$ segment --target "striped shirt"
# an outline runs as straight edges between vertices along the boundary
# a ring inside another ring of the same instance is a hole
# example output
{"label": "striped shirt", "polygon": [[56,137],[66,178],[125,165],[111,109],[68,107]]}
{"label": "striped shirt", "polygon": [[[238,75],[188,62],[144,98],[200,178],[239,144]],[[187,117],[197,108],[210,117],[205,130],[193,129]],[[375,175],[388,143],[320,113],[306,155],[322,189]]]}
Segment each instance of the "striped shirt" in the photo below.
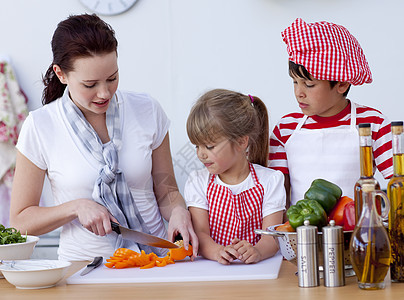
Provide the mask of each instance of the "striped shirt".
{"label": "striped shirt", "polygon": [[[370,123],[372,131],[373,151],[374,164],[381,173],[385,179],[390,178],[393,173],[391,130],[390,122],[387,119],[381,112],[375,109],[361,105],[356,104],[357,124],[364,123]],[[304,113],[291,113],[282,117],[273,130],[270,140],[270,153],[269,157],[270,163],[270,167],[276,170],[279,170],[285,174],[289,174],[285,145],[300,121],[304,117]],[[349,103],[341,112],[331,117],[324,117],[314,116],[308,117],[301,130],[311,130],[329,128],[338,128],[345,129],[350,126],[351,114],[351,104]]]}

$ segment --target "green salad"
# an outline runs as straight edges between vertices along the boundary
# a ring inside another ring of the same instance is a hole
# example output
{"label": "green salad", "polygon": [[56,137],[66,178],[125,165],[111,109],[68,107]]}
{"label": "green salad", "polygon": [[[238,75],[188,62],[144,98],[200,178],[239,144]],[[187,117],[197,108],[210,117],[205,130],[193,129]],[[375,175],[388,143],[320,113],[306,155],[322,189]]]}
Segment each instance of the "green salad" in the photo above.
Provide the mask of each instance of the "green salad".
{"label": "green salad", "polygon": [[21,235],[20,231],[19,231],[14,228],[7,228],[1,224],[0,225],[0,245],[12,244],[17,243],[21,243],[26,242],[27,238],[25,235],[25,237]]}

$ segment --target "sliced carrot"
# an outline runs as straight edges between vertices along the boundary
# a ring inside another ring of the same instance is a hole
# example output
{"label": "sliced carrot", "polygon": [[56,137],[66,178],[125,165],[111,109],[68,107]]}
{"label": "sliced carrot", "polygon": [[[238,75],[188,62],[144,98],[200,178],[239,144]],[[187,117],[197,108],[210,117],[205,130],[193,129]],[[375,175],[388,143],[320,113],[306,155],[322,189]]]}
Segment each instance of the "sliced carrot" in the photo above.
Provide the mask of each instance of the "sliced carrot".
{"label": "sliced carrot", "polygon": [[140,267],[140,269],[154,268],[153,267],[155,266],[155,262],[154,261],[146,265]]}
{"label": "sliced carrot", "polygon": [[105,263],[104,265],[109,268],[114,268],[112,267],[116,264],[114,263]]}
{"label": "sliced carrot", "polygon": [[128,264],[124,261],[120,262],[115,263],[115,266],[114,267],[118,269],[124,268],[128,267]]}
{"label": "sliced carrot", "polygon": [[155,264],[156,264],[157,267],[163,267],[167,265],[167,261],[165,260],[160,260],[162,261],[156,260]]}
{"label": "sliced carrot", "polygon": [[110,258],[105,260],[108,262],[104,264],[106,267],[119,269],[133,267],[139,267],[142,269],[152,268],[156,266],[159,267],[163,267],[169,264],[174,264],[176,259],[177,260],[181,258],[179,257],[185,254],[192,255],[192,249],[190,245],[191,250],[185,251],[181,248],[181,255],[174,255],[170,252],[164,257],[159,257],[154,253],[146,254],[143,250],[139,253],[130,249],[124,248],[118,248]]}

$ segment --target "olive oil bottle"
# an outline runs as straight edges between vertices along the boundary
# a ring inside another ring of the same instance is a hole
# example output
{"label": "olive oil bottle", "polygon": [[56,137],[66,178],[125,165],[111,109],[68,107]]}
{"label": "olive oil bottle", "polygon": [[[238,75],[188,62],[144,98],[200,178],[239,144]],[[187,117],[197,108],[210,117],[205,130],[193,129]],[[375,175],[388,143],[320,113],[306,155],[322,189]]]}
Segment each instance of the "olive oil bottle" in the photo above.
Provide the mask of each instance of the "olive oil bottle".
{"label": "olive oil bottle", "polygon": [[390,202],[389,227],[389,233],[391,245],[391,254],[392,258],[390,266],[391,282],[404,282],[404,208],[403,210],[404,202],[404,144],[403,121],[391,122],[393,149],[393,167],[394,173],[388,184],[387,191]]}
{"label": "olive oil bottle", "polygon": [[[360,178],[356,183],[354,189],[355,213],[355,220],[357,224],[361,213],[363,204],[362,193],[362,188],[364,184],[370,184],[374,186],[374,190],[380,190],[380,185],[378,181],[374,178],[373,159],[372,138],[371,133],[372,135],[371,127],[370,123],[363,123],[358,125],[359,129],[360,158]],[[380,214],[381,207],[379,197],[377,199],[377,209]]]}
{"label": "olive oil bottle", "polygon": [[[362,189],[362,193],[363,205],[361,215],[352,234],[350,242],[350,255],[351,263],[358,280],[358,286],[362,289],[383,289],[385,286],[385,278],[390,266],[391,251],[391,247],[388,234],[382,222],[382,218],[388,217],[389,211],[389,201],[387,195],[383,192],[379,190],[375,190],[373,184],[363,184]],[[376,209],[376,197],[382,198],[385,204],[385,208],[381,216]]]}

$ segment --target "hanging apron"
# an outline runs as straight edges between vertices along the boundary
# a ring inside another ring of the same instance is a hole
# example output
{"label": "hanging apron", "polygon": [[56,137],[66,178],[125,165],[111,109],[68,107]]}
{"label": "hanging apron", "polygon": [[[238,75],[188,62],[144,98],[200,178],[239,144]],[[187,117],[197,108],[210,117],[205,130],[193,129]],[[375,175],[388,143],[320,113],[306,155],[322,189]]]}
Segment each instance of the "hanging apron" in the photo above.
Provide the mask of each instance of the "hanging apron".
{"label": "hanging apron", "polygon": [[291,205],[304,198],[304,194],[308,189],[314,179],[321,178],[337,184],[342,189],[343,195],[347,196],[353,199],[354,195],[354,186],[360,175],[360,165],[359,136],[356,126],[356,107],[355,103],[351,102],[351,121],[349,129],[339,129],[335,128],[325,129],[301,130],[308,116],[304,116],[291,136],[285,145],[286,155],[287,155],[291,190]]}
{"label": "hanging apron", "polygon": [[236,195],[233,194],[229,188],[215,183],[214,180],[216,176],[215,174],[212,175],[207,189],[207,197],[209,208],[209,213],[210,235],[215,242],[224,246],[229,245],[234,238],[238,238],[241,240],[245,240],[254,245],[259,241],[260,236],[254,233],[254,229],[262,229],[262,205],[264,193],[264,189],[258,180],[254,167],[250,162],[249,167],[255,186]]}

